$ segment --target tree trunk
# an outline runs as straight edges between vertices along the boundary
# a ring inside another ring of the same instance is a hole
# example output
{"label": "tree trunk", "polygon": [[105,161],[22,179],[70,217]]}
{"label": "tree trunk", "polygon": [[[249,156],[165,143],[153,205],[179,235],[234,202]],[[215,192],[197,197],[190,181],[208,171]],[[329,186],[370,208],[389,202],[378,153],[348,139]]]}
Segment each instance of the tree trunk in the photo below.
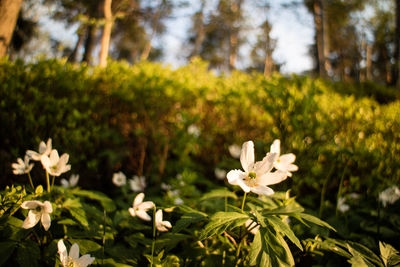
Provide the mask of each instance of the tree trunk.
{"label": "tree trunk", "polygon": [[273,64],[272,54],[273,50],[272,47],[273,47],[271,38],[270,37],[270,31],[267,31],[266,34],[266,55],[264,69],[264,76],[269,76],[272,74]]}
{"label": "tree trunk", "polygon": [[202,3],[200,11],[198,13],[196,24],[196,36],[193,53],[192,52],[192,57],[197,56],[200,54],[200,50],[205,37],[204,17],[205,0],[202,0]]}
{"label": "tree trunk", "polygon": [[152,31],[149,39],[145,45],[145,46],[141,54],[141,59],[142,61],[147,60],[150,54],[152,46],[152,40],[155,35],[156,35],[158,30],[157,29],[163,6],[163,2],[162,0],[158,8],[152,19]]}
{"label": "tree trunk", "polygon": [[92,63],[92,57],[93,51],[95,47],[97,31],[97,25],[89,25],[87,30],[87,34],[85,42],[85,48],[84,55],[82,61],[87,63],[90,64]]}
{"label": "tree trunk", "polygon": [[68,62],[74,63],[78,62],[78,52],[80,48],[83,44],[85,36],[86,29],[84,29],[80,28],[79,30],[78,28],[78,39],[75,46],[73,50],[68,58]]}
{"label": "tree trunk", "polygon": [[400,89],[400,0],[395,0],[395,14],[396,18],[395,31],[395,53],[394,51],[395,61],[394,74],[393,76],[395,84],[396,82],[396,87],[399,91]]}
{"label": "tree trunk", "polygon": [[233,0],[231,3],[231,11],[233,15],[233,20],[231,24],[230,44],[229,57],[229,68],[230,70],[235,69],[236,59],[237,61],[238,47],[238,43],[239,27],[237,22],[240,21],[241,11],[241,7],[243,0]]}
{"label": "tree trunk", "polygon": [[313,6],[314,20],[315,25],[316,43],[317,53],[318,57],[317,62],[317,69],[320,76],[321,77],[325,78],[326,76],[325,66],[324,49],[324,39],[323,18],[323,11],[322,0],[314,0]]}
{"label": "tree trunk", "polygon": [[22,0],[0,0],[0,58],[5,56],[11,40],[18,16],[20,8],[21,8]]}
{"label": "tree trunk", "polygon": [[100,60],[100,64],[99,62],[100,67],[106,67],[107,63],[107,60],[109,49],[110,40],[113,21],[111,8],[112,0],[105,0],[104,5],[104,13],[105,23],[102,37],[101,41]]}
{"label": "tree trunk", "polygon": [[324,72],[326,76],[326,78],[328,77],[332,67],[329,58],[330,54],[329,35],[327,24],[327,18],[328,18],[325,5],[326,1],[321,0],[322,6],[322,15],[323,35],[323,54],[324,68]]}

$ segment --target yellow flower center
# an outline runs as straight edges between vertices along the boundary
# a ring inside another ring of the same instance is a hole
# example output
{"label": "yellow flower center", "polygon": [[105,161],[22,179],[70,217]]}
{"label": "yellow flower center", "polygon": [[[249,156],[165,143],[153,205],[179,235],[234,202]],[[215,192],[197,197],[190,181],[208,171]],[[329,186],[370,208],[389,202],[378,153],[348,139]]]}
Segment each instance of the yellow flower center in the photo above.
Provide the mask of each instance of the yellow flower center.
{"label": "yellow flower center", "polygon": [[256,177],[256,173],[254,172],[249,172],[245,179],[245,182],[248,186],[253,187],[258,185],[257,182]]}

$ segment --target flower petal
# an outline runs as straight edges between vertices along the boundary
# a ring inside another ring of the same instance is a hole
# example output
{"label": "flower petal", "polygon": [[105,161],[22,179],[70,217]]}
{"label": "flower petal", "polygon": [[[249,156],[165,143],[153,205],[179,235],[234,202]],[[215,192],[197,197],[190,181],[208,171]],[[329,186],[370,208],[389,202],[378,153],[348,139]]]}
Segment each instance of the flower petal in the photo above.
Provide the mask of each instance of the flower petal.
{"label": "flower petal", "polygon": [[143,202],[145,196],[144,193],[140,193],[135,197],[134,201],[133,206],[136,207],[141,203]]}
{"label": "flower petal", "polygon": [[79,257],[79,245],[76,243],[74,243],[70,249],[70,251],[69,255],[72,259],[72,260],[76,261]]}
{"label": "flower petal", "polygon": [[34,213],[31,209],[28,213],[28,215],[24,221],[22,226],[24,229],[28,229],[33,227],[39,222],[41,215],[40,217],[40,213]]}
{"label": "flower petal", "polygon": [[55,149],[53,149],[50,154],[50,158],[49,156],[51,164],[52,165],[56,165],[59,161],[60,158],[59,157],[58,151]]}
{"label": "flower petal", "polygon": [[53,211],[51,203],[48,201],[46,201],[43,203],[44,207],[44,212],[48,213],[52,213]]}
{"label": "flower petal", "polygon": [[255,159],[254,147],[254,143],[252,141],[248,141],[244,143],[243,142],[242,149],[240,159],[241,164],[244,170],[247,172],[250,170],[254,163]]}
{"label": "flower petal", "polygon": [[69,182],[65,179],[64,178],[60,180],[61,186],[65,188],[69,188],[70,185]]}
{"label": "flower petal", "polygon": [[259,195],[266,195],[266,196],[274,194],[274,191],[270,188],[266,186],[261,185],[257,185],[259,186],[253,187],[252,186],[250,190],[254,193],[258,194]]}
{"label": "flower petal", "polygon": [[151,219],[151,218],[145,211],[141,210],[136,210],[138,211],[135,211],[136,216],[137,216],[141,219],[146,221],[150,221]]}
{"label": "flower petal", "polygon": [[281,140],[278,139],[274,140],[274,141],[270,148],[270,152],[273,153],[277,153],[279,157],[280,153],[280,141]]}
{"label": "flower petal", "polygon": [[168,221],[162,221],[162,225],[168,228],[172,228],[172,226],[170,222]]}
{"label": "flower petal", "polygon": [[46,231],[50,228],[51,223],[51,219],[49,214],[47,213],[42,213],[41,218],[41,222],[43,226]]}
{"label": "flower petal", "polygon": [[237,181],[237,185],[241,187],[243,191],[247,192],[246,193],[250,192],[250,188],[242,179],[238,179]]}
{"label": "flower petal", "polygon": [[280,156],[279,158],[282,163],[293,163],[295,161],[296,157],[293,153],[288,153],[290,154],[285,154]]}
{"label": "flower petal", "polygon": [[274,163],[276,159],[278,156],[278,154],[274,153],[267,153],[267,155],[261,160],[263,161],[256,162],[254,166],[254,171],[255,171],[257,176],[260,176],[266,173],[271,171],[274,165]]}
{"label": "flower petal", "polygon": [[145,201],[147,202],[143,202],[138,205],[138,208],[142,210],[146,210],[145,211],[150,209],[154,207],[156,205],[151,201]]}
{"label": "flower petal", "polygon": [[133,208],[129,208],[128,210],[131,216],[135,217],[136,216],[135,212]]}
{"label": "flower petal", "polygon": [[39,201],[35,200],[31,201],[25,201],[21,204],[21,208],[26,209],[34,209],[39,206],[43,206],[43,203]]}
{"label": "flower petal", "polygon": [[227,177],[228,182],[233,185],[237,185],[237,181],[238,179],[242,180],[246,177],[246,173],[240,170],[232,170],[228,172]]}
{"label": "flower petal", "polygon": [[267,173],[259,177],[258,178],[258,183],[261,185],[266,186],[276,184],[281,182],[287,178],[287,172],[277,170],[279,171],[271,172]]}
{"label": "flower petal", "polygon": [[88,254],[86,254],[84,255],[75,261],[77,266],[84,267],[88,266],[88,265],[92,264],[95,259],[95,257],[92,257]]}
{"label": "flower petal", "polygon": [[44,168],[46,168],[46,170],[50,167],[51,163],[50,158],[48,156],[44,155],[43,154],[40,158],[40,160]]}
{"label": "flower petal", "polygon": [[155,218],[156,224],[160,224],[162,222],[163,216],[162,210],[158,210],[155,215]]}
{"label": "flower petal", "polygon": [[61,238],[58,242],[58,252],[60,256],[60,260],[63,265],[64,261],[64,260],[68,258],[68,253],[65,245],[62,239]]}

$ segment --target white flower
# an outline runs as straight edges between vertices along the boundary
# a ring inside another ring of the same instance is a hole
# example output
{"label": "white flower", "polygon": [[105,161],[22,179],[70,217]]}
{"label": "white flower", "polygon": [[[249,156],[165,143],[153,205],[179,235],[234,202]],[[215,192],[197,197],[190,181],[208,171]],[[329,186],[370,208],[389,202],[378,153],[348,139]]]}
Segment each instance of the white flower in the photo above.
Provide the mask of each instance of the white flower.
{"label": "white flower", "polygon": [[74,243],[70,249],[70,251],[69,256],[65,246],[62,239],[58,241],[58,252],[60,256],[60,260],[62,264],[63,267],[71,267],[69,266],[78,267],[85,267],[91,264],[92,264],[95,259],[95,258],[90,256],[90,254],[86,254],[80,257],[79,256],[79,247],[77,243]]}
{"label": "white flower", "polygon": [[144,176],[139,176],[135,175],[132,177],[134,178],[129,180],[131,190],[135,192],[143,192],[146,187],[146,181]]}
{"label": "white flower", "polygon": [[292,164],[295,160],[296,156],[292,153],[281,155],[280,154],[280,140],[276,139],[271,146],[270,151],[271,153],[275,153],[279,156],[276,159],[274,163],[274,167],[278,170],[286,172],[289,177],[292,176],[291,172],[296,171],[298,170],[298,166]]}
{"label": "white flower", "polygon": [[222,169],[216,168],[215,167],[214,173],[217,178],[217,179],[221,180],[225,179],[226,175],[226,171]]}
{"label": "white flower", "polygon": [[34,165],[33,163],[29,164],[29,156],[27,155],[26,154],[23,161],[21,158],[19,158],[17,159],[17,163],[12,163],[13,173],[16,175],[20,175],[25,174],[30,172]]}
{"label": "white flower", "polygon": [[21,204],[21,208],[25,209],[29,209],[28,215],[24,221],[22,227],[26,229],[27,229],[34,227],[41,219],[41,222],[43,226],[46,231],[48,230],[51,224],[51,219],[49,214],[53,211],[51,203],[49,201],[45,201],[43,204],[41,201],[33,200],[35,201],[25,201]]}
{"label": "white flower", "polygon": [[33,150],[27,150],[26,154],[32,159],[37,161],[41,161],[41,157],[42,155],[46,155],[46,156],[50,155],[52,148],[52,140],[53,139],[49,138],[46,145],[44,142],[45,141],[41,141],[39,145],[39,152],[31,151]]}
{"label": "white flower", "polygon": [[394,185],[390,187],[379,193],[379,199],[382,203],[385,208],[387,204],[392,204],[396,202],[400,197],[400,191],[398,187]]}
{"label": "white flower", "polygon": [[200,133],[200,129],[194,124],[191,124],[188,128],[187,130],[189,134],[195,136],[195,137],[199,137],[201,132]]}
{"label": "white flower", "polygon": [[157,230],[163,232],[168,231],[167,227],[168,228],[171,228],[172,226],[170,222],[168,221],[163,221],[163,217],[162,210],[158,210],[156,213],[155,218],[155,222]]}
{"label": "white flower", "polygon": [[351,207],[347,204],[345,204],[346,199],[343,197],[339,197],[337,204],[337,208],[340,212],[344,213],[348,211],[350,208]]}
{"label": "white flower", "polygon": [[173,189],[172,188],[172,186],[168,184],[164,183],[161,183],[161,188],[166,191]]}
{"label": "white flower", "polygon": [[114,172],[113,176],[112,180],[115,185],[120,187],[121,186],[125,185],[126,183],[126,177],[124,173],[120,171],[121,172],[115,173]]}
{"label": "white flower", "polygon": [[255,162],[254,145],[253,141],[248,141],[243,144],[240,159],[244,172],[240,170],[231,170],[227,175],[228,182],[233,185],[238,185],[246,192],[253,192],[260,195],[270,195],[275,192],[267,186],[278,183],[287,178],[287,173],[279,170],[274,172],[270,172],[276,159],[279,156],[275,153],[269,153],[264,157],[262,161]]}
{"label": "white flower", "polygon": [[60,180],[62,187],[67,188],[71,188],[76,186],[79,180],[79,176],[80,175],[72,174],[69,179],[69,180],[64,179],[64,178]]}
{"label": "white flower", "polygon": [[258,224],[251,219],[249,219],[245,222],[245,226],[249,231],[250,229],[250,233],[254,234],[255,236],[258,231],[260,227]]}
{"label": "white flower", "polygon": [[237,159],[239,158],[241,153],[241,149],[239,145],[235,144],[231,145],[228,148],[230,154],[233,158],[237,158]]}
{"label": "white flower", "polygon": [[151,217],[145,212],[148,210],[154,207],[156,205],[151,201],[149,201],[143,202],[145,196],[144,193],[139,193],[135,198],[133,203],[133,207],[128,209],[129,213],[134,217],[137,216],[141,219],[146,221],[150,221],[151,219]]}
{"label": "white flower", "polygon": [[180,205],[184,204],[184,201],[180,198],[179,197],[175,199],[174,202],[175,205]]}
{"label": "white flower", "polygon": [[59,176],[64,173],[70,170],[71,169],[71,165],[67,164],[67,163],[69,159],[69,155],[65,152],[60,158],[57,151],[58,150],[53,149],[50,154],[50,158],[46,155],[42,155],[41,158],[41,162],[43,166],[50,175],[55,176]]}

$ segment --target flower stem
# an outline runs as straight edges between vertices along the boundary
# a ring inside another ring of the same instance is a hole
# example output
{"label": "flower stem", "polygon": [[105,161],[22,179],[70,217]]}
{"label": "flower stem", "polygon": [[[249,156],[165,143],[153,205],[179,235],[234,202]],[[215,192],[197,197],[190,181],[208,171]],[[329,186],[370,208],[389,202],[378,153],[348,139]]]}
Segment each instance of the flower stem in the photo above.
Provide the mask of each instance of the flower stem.
{"label": "flower stem", "polygon": [[55,176],[52,177],[51,188],[53,188],[55,180]]}
{"label": "flower stem", "polygon": [[46,177],[47,191],[50,192],[50,185],[49,174],[46,169]]}
{"label": "flower stem", "polygon": [[151,265],[149,266],[153,266],[154,262],[154,252],[155,248],[156,234],[156,221],[155,223],[156,219],[155,217],[156,213],[156,207],[154,204],[153,215],[153,239],[152,246],[151,259],[152,257]]}
{"label": "flower stem", "polygon": [[245,210],[244,209],[244,206],[247,194],[247,192],[245,192],[243,198],[241,207],[241,211]]}
{"label": "flower stem", "polygon": [[35,190],[32,180],[30,173],[31,172],[26,173],[28,174],[29,181],[31,186],[33,190]]}

